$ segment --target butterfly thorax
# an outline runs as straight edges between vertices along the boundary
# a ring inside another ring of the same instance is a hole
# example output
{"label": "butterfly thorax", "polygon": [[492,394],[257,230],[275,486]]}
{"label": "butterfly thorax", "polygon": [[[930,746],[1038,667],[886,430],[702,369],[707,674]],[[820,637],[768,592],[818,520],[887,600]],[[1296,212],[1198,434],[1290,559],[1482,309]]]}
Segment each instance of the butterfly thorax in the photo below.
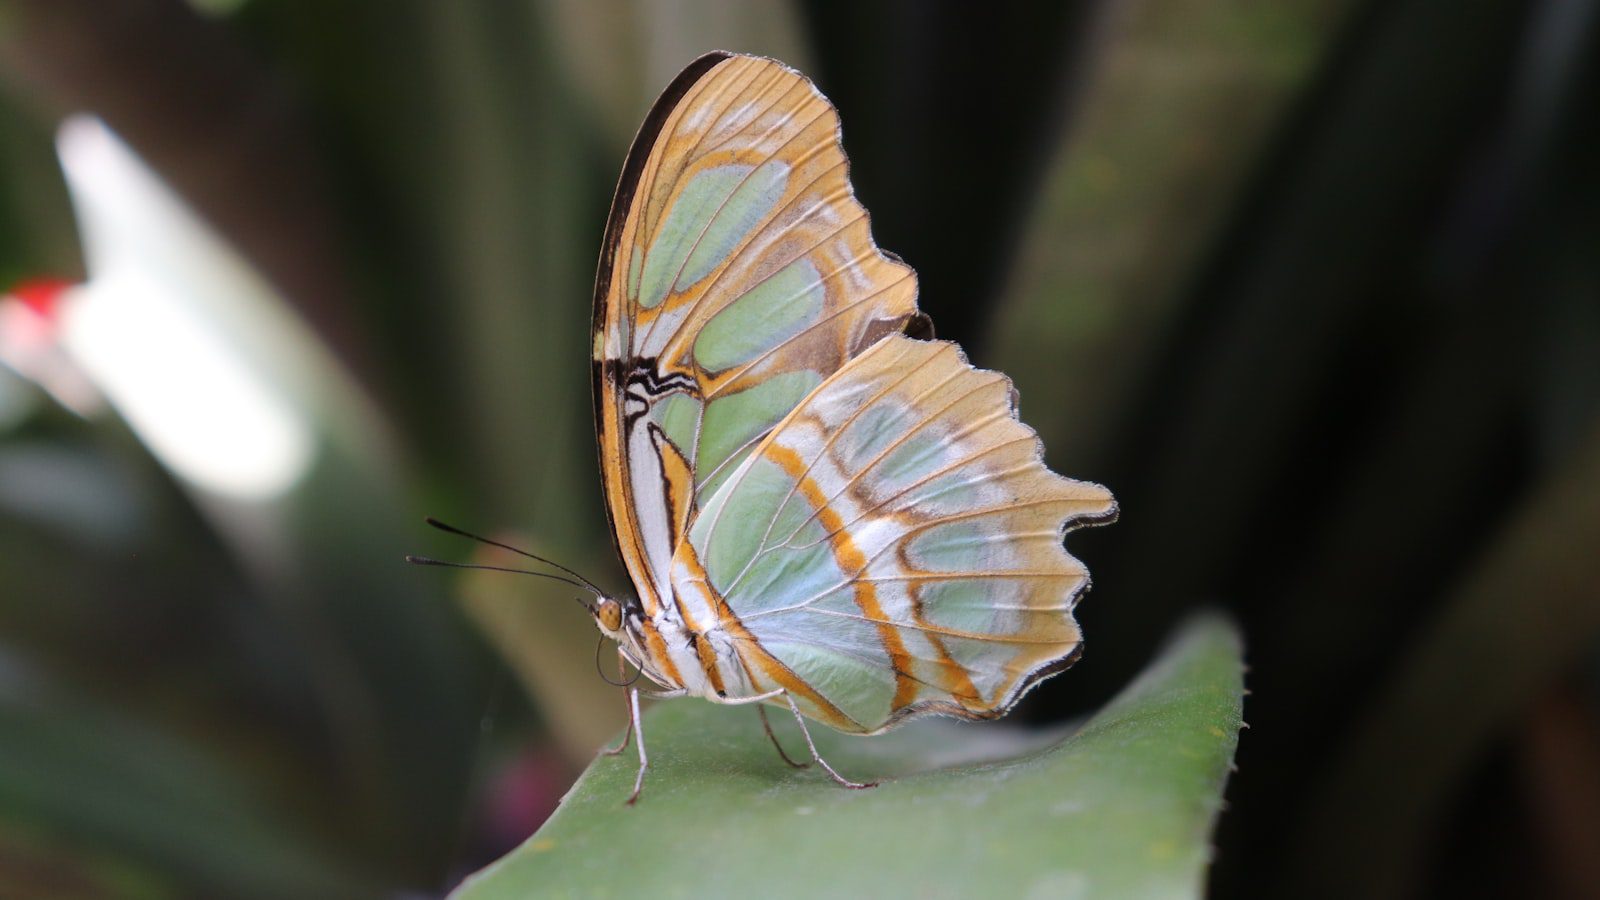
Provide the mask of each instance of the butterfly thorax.
{"label": "butterfly thorax", "polygon": [[714,700],[744,698],[757,693],[743,669],[734,636],[715,624],[707,625],[695,619],[694,614],[670,595],[663,606],[653,615],[637,603],[628,606],[620,628],[614,631],[600,628],[605,635],[617,641],[624,654],[651,680],[668,689],[680,689]]}

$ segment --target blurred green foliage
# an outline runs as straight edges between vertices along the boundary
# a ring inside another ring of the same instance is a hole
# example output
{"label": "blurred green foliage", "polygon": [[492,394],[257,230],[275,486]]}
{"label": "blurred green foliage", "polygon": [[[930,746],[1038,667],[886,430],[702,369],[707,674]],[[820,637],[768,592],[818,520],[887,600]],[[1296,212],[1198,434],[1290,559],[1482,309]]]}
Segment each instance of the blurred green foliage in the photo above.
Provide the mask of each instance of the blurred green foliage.
{"label": "blurred green foliage", "polygon": [[989,4],[596,0],[314,3],[303,0],[6,0],[0,17],[0,278],[84,272],[50,138],[62,115],[99,114],[270,280],[339,362],[316,423],[321,462],[292,495],[261,509],[220,508],[177,484],[114,416],[79,419],[0,369],[0,895],[32,896],[352,896],[442,892],[528,835],[622,709],[592,672],[593,630],[562,592],[510,579],[449,579],[400,567],[400,553],[467,554],[416,524],[422,512],[517,538],[621,589],[600,514],[587,388],[589,283],[611,188],[634,125],[670,75],[704,49],[769,53],[807,70],[840,106],[855,178],[881,243],[920,269],[924,309],[980,363],[1011,373],[1058,470],[1109,484],[1122,502],[1122,523],[1072,538],[1097,580],[1085,606],[1086,660],[1030,697],[1020,717],[1052,723],[1097,707],[1127,682],[1187,609],[1226,607],[1250,644],[1252,697],[1211,883],[1224,896],[1595,895],[1600,882],[1590,849],[1600,837],[1600,582],[1591,550],[1600,538],[1600,186],[1595,1],[1249,0]]}

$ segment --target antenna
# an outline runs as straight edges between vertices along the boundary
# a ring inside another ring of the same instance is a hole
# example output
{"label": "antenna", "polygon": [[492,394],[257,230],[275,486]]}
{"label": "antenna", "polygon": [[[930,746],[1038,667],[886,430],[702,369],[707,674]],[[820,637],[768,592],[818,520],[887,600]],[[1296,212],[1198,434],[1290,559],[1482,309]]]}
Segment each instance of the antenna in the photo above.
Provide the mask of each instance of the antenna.
{"label": "antenna", "polygon": [[[607,598],[607,594],[592,582],[577,572],[557,562],[500,542],[452,526],[430,516],[424,520],[427,524],[439,530],[464,537],[520,555],[552,566],[571,576],[581,583],[575,586],[584,587],[600,598]],[[545,573],[524,572],[524,574],[543,574]],[[510,570],[503,571],[521,572],[523,570]],[[494,568],[480,565],[478,568]],[[438,564],[437,562],[421,564]]]}
{"label": "antenna", "polygon": [[[582,589],[594,591],[597,598],[605,599],[603,595],[590,586],[559,575],[535,571],[486,565],[448,562],[426,557],[408,554],[404,558],[406,562],[419,565],[464,569],[473,569],[530,575],[559,581]],[[591,609],[581,598],[576,598],[586,609]]]}

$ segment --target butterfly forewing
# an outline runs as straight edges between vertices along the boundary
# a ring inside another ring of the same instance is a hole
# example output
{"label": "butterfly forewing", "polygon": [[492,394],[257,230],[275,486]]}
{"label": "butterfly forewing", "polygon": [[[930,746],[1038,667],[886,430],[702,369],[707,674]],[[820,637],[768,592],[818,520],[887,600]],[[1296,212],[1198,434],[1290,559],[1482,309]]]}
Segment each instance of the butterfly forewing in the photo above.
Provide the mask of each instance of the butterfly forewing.
{"label": "butterfly forewing", "polygon": [[1017,420],[1010,380],[969,366],[953,344],[889,336],[843,367],[787,416],[705,503],[674,563],[674,590],[695,616],[733,634],[740,663],[757,692],[787,687],[808,715],[846,731],[874,732],[921,711],[984,719],[1002,714],[1035,682],[1071,661],[1080,641],[1071,610],[1088,580],[1084,567],[1061,546],[1065,529],[1111,518],[1116,506],[1104,487],[1055,475],[1044,466],[1036,434]]}
{"label": "butterfly forewing", "polygon": [[663,94],[635,142],[617,192],[597,280],[594,352],[597,426],[609,512],[621,553],[649,615],[661,609],[674,550],[706,499],[731,476],[756,443],[830,375],[886,334],[900,331],[916,317],[914,272],[875,247],[866,212],[853,196],[835,110],[806,78],[774,60],[716,54],[697,61]]}

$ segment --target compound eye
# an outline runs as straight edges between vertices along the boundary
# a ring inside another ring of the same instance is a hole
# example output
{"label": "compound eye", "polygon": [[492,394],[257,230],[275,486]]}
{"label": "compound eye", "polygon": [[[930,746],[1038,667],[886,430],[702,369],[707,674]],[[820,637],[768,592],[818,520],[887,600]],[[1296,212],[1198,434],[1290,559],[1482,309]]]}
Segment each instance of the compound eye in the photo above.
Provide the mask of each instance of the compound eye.
{"label": "compound eye", "polygon": [[602,599],[595,608],[595,616],[601,628],[608,632],[615,632],[621,629],[622,621],[622,612],[620,604],[610,599]]}

